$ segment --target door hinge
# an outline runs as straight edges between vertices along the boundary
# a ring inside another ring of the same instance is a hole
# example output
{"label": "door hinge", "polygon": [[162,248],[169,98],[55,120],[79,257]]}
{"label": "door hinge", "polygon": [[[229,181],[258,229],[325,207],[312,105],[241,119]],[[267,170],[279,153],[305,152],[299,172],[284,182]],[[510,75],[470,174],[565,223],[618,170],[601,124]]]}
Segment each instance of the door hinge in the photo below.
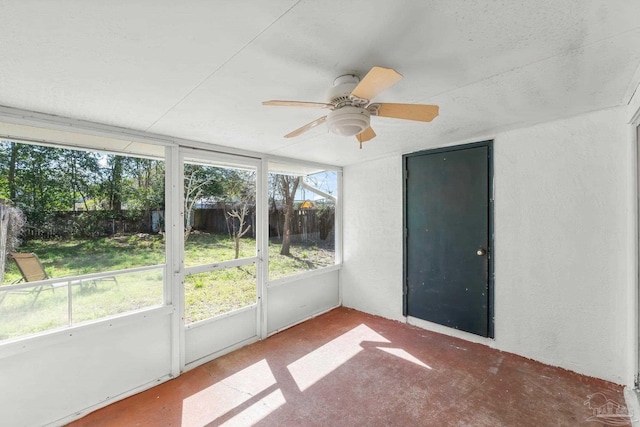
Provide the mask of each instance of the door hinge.
{"label": "door hinge", "polygon": [[640,390],[640,373],[636,373],[634,379],[634,386],[636,390]]}
{"label": "door hinge", "polygon": [[407,168],[406,170],[405,168],[404,175],[405,180],[407,180],[409,176],[409,172]]}

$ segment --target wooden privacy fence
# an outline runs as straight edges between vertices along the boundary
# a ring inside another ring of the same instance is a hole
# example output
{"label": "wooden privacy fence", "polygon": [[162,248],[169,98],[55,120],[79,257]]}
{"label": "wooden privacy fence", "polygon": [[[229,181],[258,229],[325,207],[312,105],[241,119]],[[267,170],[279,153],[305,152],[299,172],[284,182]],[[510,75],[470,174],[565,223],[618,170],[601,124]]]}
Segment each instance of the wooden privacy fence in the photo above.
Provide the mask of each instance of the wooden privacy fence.
{"label": "wooden privacy fence", "polygon": [[[23,230],[22,237],[27,240],[34,239],[50,239],[76,237],[104,237],[120,234],[155,233],[164,230],[164,211],[157,210],[149,212],[141,212],[123,211],[117,212],[93,211],[56,213],[43,224],[28,224]],[[334,213],[333,209],[294,209],[292,220],[292,242],[334,240]],[[228,219],[223,208],[199,208],[194,210],[192,229],[208,233],[227,234],[234,225],[230,222],[234,220],[237,228],[237,219]],[[284,213],[282,209],[269,211],[269,238],[283,238]],[[256,226],[255,208],[250,208],[245,220],[251,227],[245,236],[255,238]]]}
{"label": "wooden privacy fence", "polygon": [[[292,223],[292,241],[315,241],[333,239],[334,210],[304,209],[296,209],[293,214]],[[229,233],[229,225],[223,208],[203,208],[194,210],[193,229],[210,233]],[[283,238],[284,213],[282,209],[269,211],[269,238]],[[246,236],[255,237],[256,224],[255,209],[251,207],[245,221],[252,226]]]}
{"label": "wooden privacy fence", "polygon": [[162,231],[164,227],[164,212],[159,210],[146,212],[140,211],[126,211],[95,211],[59,212],[50,216],[42,223],[32,224],[27,216],[27,224],[22,231],[22,237],[27,240],[34,239],[41,239],[45,240],[75,237],[105,237],[120,234],[151,233]]}
{"label": "wooden privacy fence", "polygon": [[[298,209],[294,211],[291,225],[292,229],[291,238],[292,242],[321,241],[334,241],[334,222],[335,216],[333,210],[305,209]],[[269,212],[269,237],[282,238],[284,221],[284,212],[280,210]]]}
{"label": "wooden privacy fence", "polygon": [[[231,218],[227,219],[224,208],[198,208],[194,210],[192,228],[196,230],[209,233],[222,234],[228,234],[232,225],[231,220],[238,228],[238,220]],[[255,237],[256,222],[255,210],[254,208],[250,208],[246,217],[245,218],[245,224],[250,224],[250,229],[245,235],[245,237]]]}

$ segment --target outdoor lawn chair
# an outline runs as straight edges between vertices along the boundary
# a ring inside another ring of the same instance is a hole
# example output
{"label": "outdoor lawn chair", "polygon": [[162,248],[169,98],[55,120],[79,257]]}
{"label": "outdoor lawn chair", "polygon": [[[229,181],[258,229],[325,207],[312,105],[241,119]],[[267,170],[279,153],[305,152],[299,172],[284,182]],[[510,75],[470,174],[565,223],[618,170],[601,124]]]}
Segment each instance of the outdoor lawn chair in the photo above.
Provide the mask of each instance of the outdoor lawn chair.
{"label": "outdoor lawn chair", "polygon": [[[36,254],[32,253],[11,253],[10,256],[15,262],[22,276],[23,277],[12,284],[23,282],[31,282],[50,279],[43,266]],[[55,284],[49,284],[29,289],[8,291],[0,294],[0,305],[8,293],[35,293],[31,306],[33,306],[42,290],[47,289],[53,290],[56,286]],[[95,287],[97,281],[110,280],[118,284],[116,277],[111,276],[98,279],[91,279],[84,281],[75,281],[82,286],[85,283],[92,283]]]}
{"label": "outdoor lawn chair", "polygon": [[[16,284],[22,282],[31,282],[49,279],[49,277],[45,271],[40,261],[36,255],[32,253],[11,253],[10,258],[14,260],[22,276],[23,277],[13,282],[12,284]],[[31,304],[33,306],[42,290],[45,288],[53,290],[53,285],[49,284],[35,287],[31,289],[21,289],[3,292],[0,296],[0,304],[5,299],[7,295],[11,293],[16,294],[35,294],[34,298]]]}

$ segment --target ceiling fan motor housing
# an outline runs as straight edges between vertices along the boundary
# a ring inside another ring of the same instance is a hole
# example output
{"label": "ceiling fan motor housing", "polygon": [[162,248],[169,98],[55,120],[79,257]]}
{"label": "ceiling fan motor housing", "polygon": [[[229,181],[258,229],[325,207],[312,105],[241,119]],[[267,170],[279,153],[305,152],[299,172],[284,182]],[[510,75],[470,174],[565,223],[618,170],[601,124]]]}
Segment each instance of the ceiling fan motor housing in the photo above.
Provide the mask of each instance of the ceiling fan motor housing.
{"label": "ceiling fan motor housing", "polygon": [[327,98],[329,103],[333,104],[336,109],[346,105],[352,105],[353,103],[350,97],[351,93],[356,87],[359,81],[358,77],[354,75],[344,75],[335,79],[334,84],[327,92]]}
{"label": "ceiling fan motor housing", "polygon": [[331,111],[328,115],[326,123],[331,132],[342,136],[353,136],[359,134],[369,127],[370,123],[370,113],[365,108],[353,106],[344,106],[344,107]]}

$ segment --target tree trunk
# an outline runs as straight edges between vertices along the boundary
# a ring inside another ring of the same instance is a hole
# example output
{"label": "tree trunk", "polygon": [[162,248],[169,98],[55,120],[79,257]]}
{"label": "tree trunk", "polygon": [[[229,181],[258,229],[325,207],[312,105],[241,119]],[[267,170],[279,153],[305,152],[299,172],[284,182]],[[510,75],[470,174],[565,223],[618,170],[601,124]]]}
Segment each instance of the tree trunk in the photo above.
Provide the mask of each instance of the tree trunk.
{"label": "tree trunk", "polygon": [[16,190],[15,175],[17,159],[18,151],[18,145],[14,142],[10,143],[11,150],[10,155],[10,159],[8,175],[9,187],[9,200],[15,203],[16,194]]}
{"label": "tree trunk", "polygon": [[71,178],[72,196],[71,205],[72,203],[71,210],[72,212],[76,212],[77,185],[76,178],[76,171],[77,161],[76,157],[75,152],[72,151],[71,158]]}
{"label": "tree trunk", "polygon": [[[227,212],[225,211],[227,227],[230,231],[234,245],[235,255],[235,259],[239,259],[240,239],[251,229],[251,225],[246,225],[246,218],[249,212],[248,204],[244,204],[240,209],[234,209]],[[237,228],[235,222],[236,218],[238,222]]]}
{"label": "tree trunk", "polygon": [[6,255],[7,256],[6,250],[7,246],[7,236],[9,217],[9,210],[7,206],[4,201],[0,201],[0,284],[3,282],[4,278]]}
{"label": "tree trunk", "polygon": [[189,204],[188,202],[184,202],[187,206],[185,210],[185,223],[184,228],[185,226],[184,242],[186,243],[189,238],[190,234],[192,230],[191,221],[192,208],[194,203]]}
{"label": "tree trunk", "polygon": [[122,193],[123,161],[122,157],[118,156],[114,156],[113,161],[111,173],[111,185],[110,204],[111,210],[117,212],[121,212],[122,208]]}
{"label": "tree trunk", "polygon": [[294,201],[296,192],[301,179],[300,177],[281,175],[279,177],[282,194],[284,197],[284,221],[282,247],[280,253],[281,255],[290,256],[292,219],[294,211]]}
{"label": "tree trunk", "polygon": [[291,216],[290,209],[285,205],[284,212],[284,219],[283,234],[282,245],[280,254],[283,255],[290,256],[291,229]]}

